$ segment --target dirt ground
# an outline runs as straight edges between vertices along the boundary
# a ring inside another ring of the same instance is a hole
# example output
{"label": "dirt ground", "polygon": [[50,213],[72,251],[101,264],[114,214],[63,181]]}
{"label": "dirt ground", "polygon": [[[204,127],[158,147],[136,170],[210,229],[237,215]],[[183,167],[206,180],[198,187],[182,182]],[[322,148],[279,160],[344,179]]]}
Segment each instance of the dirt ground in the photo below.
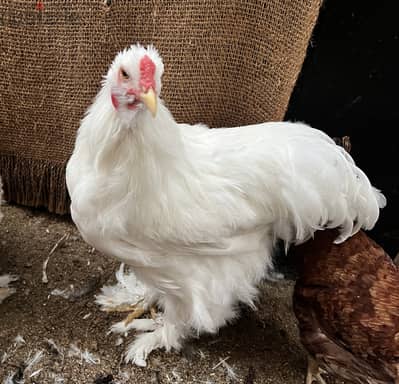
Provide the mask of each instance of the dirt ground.
{"label": "dirt ground", "polygon": [[[189,341],[181,353],[156,352],[151,354],[146,369],[123,363],[121,358],[124,350],[133,336],[129,334],[122,342],[115,334],[108,334],[109,328],[113,323],[123,318],[122,314],[110,314],[100,311],[94,300],[94,296],[105,283],[113,283],[118,263],[104,257],[84,243],[70,220],[39,211],[12,206],[3,206],[4,216],[0,232],[0,274],[9,273],[20,277],[13,285],[17,291],[0,305],[0,383],[14,384],[19,383],[91,383],[96,384],[151,383],[245,383],[298,384],[304,382],[306,356],[299,343],[296,326],[291,307],[291,297],[293,286],[293,277],[274,283],[266,282],[262,285],[258,308],[255,312],[243,309],[240,319],[233,324],[224,328],[216,335],[208,335]],[[47,267],[48,283],[42,283],[42,266],[52,249],[66,233],[70,236],[50,255]],[[35,361],[29,366],[29,362],[40,350]]]}

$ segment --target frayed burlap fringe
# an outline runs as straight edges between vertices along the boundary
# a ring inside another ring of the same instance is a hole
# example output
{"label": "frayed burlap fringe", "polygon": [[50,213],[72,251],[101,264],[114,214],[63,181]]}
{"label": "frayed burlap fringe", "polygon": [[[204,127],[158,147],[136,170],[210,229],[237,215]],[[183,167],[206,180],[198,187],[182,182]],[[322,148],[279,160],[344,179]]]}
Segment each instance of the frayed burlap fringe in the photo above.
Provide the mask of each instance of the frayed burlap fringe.
{"label": "frayed burlap fringe", "polygon": [[0,155],[0,171],[3,183],[4,199],[9,202],[32,207],[45,207],[51,212],[62,214],[69,212],[69,207],[70,201],[65,182],[65,163],[57,163],[48,161],[27,159],[20,157]]}

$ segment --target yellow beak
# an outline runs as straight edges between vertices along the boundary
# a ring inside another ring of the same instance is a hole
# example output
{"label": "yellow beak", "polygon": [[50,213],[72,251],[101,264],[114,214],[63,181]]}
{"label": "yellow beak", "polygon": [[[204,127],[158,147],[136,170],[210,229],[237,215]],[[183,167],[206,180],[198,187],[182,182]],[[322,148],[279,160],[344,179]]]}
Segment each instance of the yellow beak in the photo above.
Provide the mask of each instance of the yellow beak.
{"label": "yellow beak", "polygon": [[157,108],[157,97],[153,89],[149,88],[146,92],[142,92],[140,95],[140,99],[151,113],[154,118],[156,116]]}

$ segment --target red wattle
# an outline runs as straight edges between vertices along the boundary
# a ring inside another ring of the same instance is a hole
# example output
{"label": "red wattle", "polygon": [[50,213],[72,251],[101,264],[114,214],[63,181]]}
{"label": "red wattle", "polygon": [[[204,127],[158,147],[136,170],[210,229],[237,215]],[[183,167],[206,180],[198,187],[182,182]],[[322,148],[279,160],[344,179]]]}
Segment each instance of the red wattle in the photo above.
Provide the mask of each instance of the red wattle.
{"label": "red wattle", "polygon": [[117,109],[119,105],[119,103],[117,97],[113,94],[111,94],[111,97],[112,103],[115,109]]}

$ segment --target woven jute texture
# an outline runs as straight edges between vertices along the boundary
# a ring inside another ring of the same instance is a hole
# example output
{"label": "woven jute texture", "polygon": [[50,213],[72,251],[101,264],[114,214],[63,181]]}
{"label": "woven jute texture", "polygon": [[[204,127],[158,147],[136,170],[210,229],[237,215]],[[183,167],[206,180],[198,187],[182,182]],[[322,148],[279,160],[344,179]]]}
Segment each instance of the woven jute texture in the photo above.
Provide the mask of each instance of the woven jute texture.
{"label": "woven jute texture", "polygon": [[289,98],[303,62],[310,36],[318,15],[321,0],[218,0],[214,1],[194,0],[91,0],[59,1],[0,0],[0,173],[3,179],[5,198],[10,201],[29,206],[43,206],[55,213],[67,213],[69,206],[64,174],[66,163],[71,153],[80,119],[99,88],[101,80],[116,52],[133,43],[154,44],[162,55],[165,65],[162,96],[178,121],[203,122],[213,127],[242,125],[257,122],[283,119]]}

